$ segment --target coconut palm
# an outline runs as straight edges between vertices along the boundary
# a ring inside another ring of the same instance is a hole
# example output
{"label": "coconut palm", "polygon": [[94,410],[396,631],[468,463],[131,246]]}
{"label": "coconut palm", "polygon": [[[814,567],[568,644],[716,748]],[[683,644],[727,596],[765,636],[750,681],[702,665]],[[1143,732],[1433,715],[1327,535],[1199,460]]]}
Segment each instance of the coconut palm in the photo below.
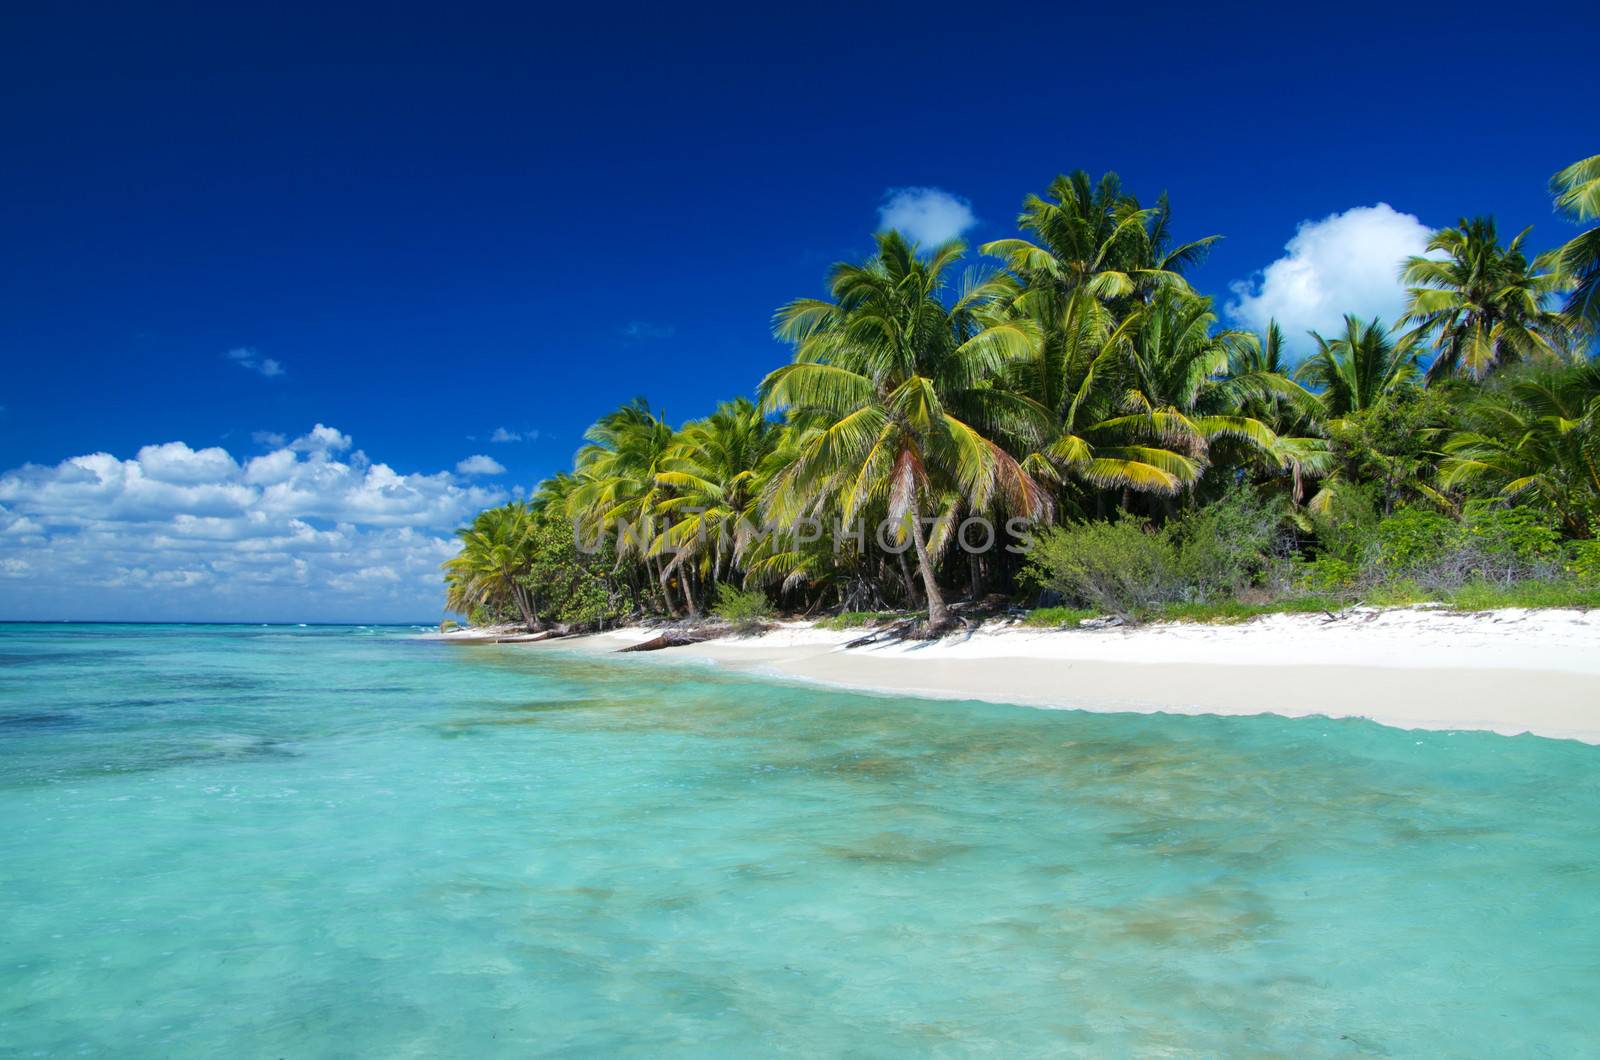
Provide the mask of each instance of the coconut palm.
{"label": "coconut palm", "polygon": [[1007,369],[1007,384],[1051,413],[1050,429],[1023,465],[1037,479],[1065,487],[1073,482],[1092,489],[1171,494],[1197,479],[1204,465],[1195,456],[1199,443],[1197,430],[1182,431],[1169,417],[1131,414],[1125,403],[1129,338],[1143,320],[1139,312],[1115,326],[1111,312],[1082,290],[1066,298],[1067,310],[1054,342],[1041,343],[1032,356],[1018,360]]}
{"label": "coconut palm", "polygon": [[1464,428],[1450,435],[1439,470],[1444,485],[1486,489],[1509,501],[1539,503],[1554,513],[1572,536],[1589,537],[1600,531],[1600,366],[1592,361],[1576,365],[1542,367],[1475,396],[1463,409]]}
{"label": "coconut palm", "polygon": [[672,572],[686,564],[700,564],[713,585],[734,568],[739,550],[749,542],[762,521],[760,506],[763,465],[777,444],[782,427],[768,420],[749,399],[741,398],[721,404],[710,417],[690,422],[676,433],[656,472],[656,484],[667,488],[668,495],[657,502],[654,512],[667,522],[651,547],[654,554],[675,554],[667,569]]}
{"label": "coconut palm", "polygon": [[1413,336],[1407,335],[1396,341],[1377,319],[1364,322],[1353,315],[1346,315],[1344,335],[1333,339],[1311,332],[1319,350],[1302,364],[1296,375],[1317,390],[1325,414],[1330,417],[1340,417],[1370,409],[1416,381],[1418,373],[1418,357]]}
{"label": "coconut palm", "polygon": [[1178,438],[1159,417],[1131,421],[1123,404],[1128,338],[1138,329],[1145,302],[1165,290],[1188,291],[1181,271],[1199,260],[1216,236],[1172,247],[1170,239],[1170,208],[1164,196],[1154,208],[1144,209],[1123,190],[1116,174],[1106,174],[1096,185],[1082,171],[1055,179],[1045,197],[1029,196],[1017,223],[1030,237],[992,241],[981,249],[1004,259],[1017,287],[1007,303],[1013,313],[1032,322],[1043,338],[1033,356],[1009,367],[1007,384],[1053,413],[1050,432],[1024,463],[1037,478],[1063,485],[1075,482],[1096,489],[1172,493],[1196,479],[1203,465],[1194,458],[1194,437]]}
{"label": "coconut palm", "polygon": [[1441,229],[1428,241],[1428,252],[1443,252],[1444,259],[1416,256],[1407,259],[1401,276],[1409,288],[1409,298],[1401,324],[1415,324],[1408,336],[1415,340],[1430,339],[1436,355],[1426,374],[1430,382],[1460,372],[1478,380],[1499,367],[1540,356],[1555,357],[1563,343],[1563,321],[1542,307],[1545,297],[1560,283],[1547,256],[1529,260],[1521,249],[1529,229],[1524,229],[1504,248],[1499,243],[1493,218],[1462,219],[1457,227]]}
{"label": "coconut palm", "polygon": [[1189,450],[1202,468],[1210,442],[1230,438],[1269,454],[1278,440],[1274,431],[1263,421],[1240,412],[1246,397],[1269,391],[1293,392],[1287,380],[1264,371],[1231,376],[1230,368],[1257,340],[1250,333],[1218,329],[1211,301],[1173,288],[1160,292],[1142,313],[1126,344],[1129,374],[1121,399],[1131,430],[1143,428]]}
{"label": "coconut palm", "polygon": [[[668,608],[672,609],[668,574],[649,551],[659,532],[656,509],[663,495],[656,478],[673,440],[673,429],[640,398],[602,417],[585,434],[586,443],[575,459],[576,486],[567,495],[567,513],[586,540],[597,540],[615,533],[618,562],[638,561],[644,565],[647,574],[660,583]],[[689,613],[698,611],[686,579],[679,579]]]}
{"label": "coconut palm", "polygon": [[1164,194],[1155,207],[1141,208],[1136,199],[1124,192],[1116,173],[1107,173],[1095,185],[1082,170],[1054,179],[1044,197],[1028,196],[1017,225],[1035,239],[1009,238],[984,244],[981,252],[1004,259],[1009,269],[1025,284],[1034,300],[1083,290],[1102,303],[1120,302],[1168,286],[1184,286],[1182,270],[1196,263],[1219,237],[1213,236],[1174,246],[1170,238],[1170,206]]}
{"label": "coconut palm", "polygon": [[448,609],[468,613],[483,605],[493,608],[513,605],[521,615],[525,627],[530,630],[537,627],[537,608],[533,590],[523,582],[532,559],[530,543],[534,528],[533,513],[526,503],[515,502],[480,512],[471,525],[456,532],[461,544],[460,552],[442,565],[446,573]]}
{"label": "coconut palm", "polygon": [[[1600,327],[1600,226],[1595,226],[1572,239],[1557,251],[1556,261],[1561,278],[1571,288],[1564,309],[1572,322],[1582,322],[1592,329]],[[1600,154],[1577,161],[1551,178],[1557,209],[1578,224],[1600,218]]]}
{"label": "coconut palm", "polygon": [[795,361],[769,374],[760,384],[761,407],[817,417],[823,426],[808,437],[794,460],[769,486],[769,498],[827,497],[847,525],[881,501],[889,518],[909,535],[920,568],[931,628],[947,625],[948,615],[937,579],[924,518],[949,509],[951,498],[977,511],[1001,497],[1015,510],[1033,515],[1047,506],[1043,491],[994,437],[1036,435],[1047,429],[1048,413],[1032,401],[995,385],[1008,365],[1033,353],[1040,338],[1030,321],[989,314],[1004,285],[971,276],[949,304],[946,274],[965,247],[957,241],[932,249],[925,258],[896,232],[879,234],[877,254],[864,264],[836,264],[830,278],[831,300],[804,299],[785,305],[776,315],[776,334],[795,345]]}

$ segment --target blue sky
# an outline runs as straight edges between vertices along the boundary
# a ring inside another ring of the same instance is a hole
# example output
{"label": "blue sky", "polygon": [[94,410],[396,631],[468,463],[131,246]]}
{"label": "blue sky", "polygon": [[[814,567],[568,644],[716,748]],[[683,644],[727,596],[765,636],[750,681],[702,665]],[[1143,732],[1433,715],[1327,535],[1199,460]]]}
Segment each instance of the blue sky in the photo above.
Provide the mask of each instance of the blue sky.
{"label": "blue sky", "polygon": [[1327,11],[1123,8],[816,5],[721,12],[589,5],[559,14],[530,5],[463,13],[431,6],[286,12],[229,6],[8,11],[0,123],[8,160],[0,174],[0,618],[434,619],[449,528],[475,509],[566,465],[590,419],[638,393],[679,421],[752,386],[786,355],[768,331],[775,306],[818,291],[829,262],[862,256],[883,217],[929,235],[958,229],[972,244],[1009,233],[1022,197],[1062,171],[1115,169],[1141,198],[1171,192],[1180,237],[1225,236],[1193,280],[1237,323],[1273,314],[1309,325],[1342,311],[1393,311],[1392,259],[1462,214],[1493,212],[1508,233],[1532,223],[1535,248],[1569,236],[1545,189],[1551,172],[1599,149],[1591,55],[1600,18],[1582,6],[1492,13],[1392,4]]}

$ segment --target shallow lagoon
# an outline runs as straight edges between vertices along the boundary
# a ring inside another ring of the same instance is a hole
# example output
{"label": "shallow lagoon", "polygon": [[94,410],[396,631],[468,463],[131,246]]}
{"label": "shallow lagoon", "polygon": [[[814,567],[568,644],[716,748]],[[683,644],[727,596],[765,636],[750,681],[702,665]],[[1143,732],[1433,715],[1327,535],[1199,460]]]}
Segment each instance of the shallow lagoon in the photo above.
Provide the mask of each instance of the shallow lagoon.
{"label": "shallow lagoon", "polygon": [[1357,721],[1084,714],[822,692],[633,659],[590,658],[545,648],[446,645],[385,629],[0,625],[0,1051],[52,1055],[926,1054],[1167,1053],[1573,1055],[1591,1048],[1600,965],[1600,748],[1530,737],[1396,731]]}

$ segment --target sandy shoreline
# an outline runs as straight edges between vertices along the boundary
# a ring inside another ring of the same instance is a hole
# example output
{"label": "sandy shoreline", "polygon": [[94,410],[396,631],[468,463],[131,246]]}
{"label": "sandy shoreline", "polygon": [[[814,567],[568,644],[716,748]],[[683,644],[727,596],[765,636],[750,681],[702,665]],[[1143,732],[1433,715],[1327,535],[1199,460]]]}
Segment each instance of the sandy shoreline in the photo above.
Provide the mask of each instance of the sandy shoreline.
{"label": "sandy shoreline", "polygon": [[[740,671],[882,693],[1004,702],[1045,708],[1197,714],[1358,717],[1401,728],[1492,731],[1512,736],[1523,732],[1600,744],[1600,611],[1516,610],[1469,614],[1413,609],[1348,612],[1339,616],[1279,615],[1235,625],[1171,624],[1137,628],[1047,630],[991,627],[929,643],[901,643],[845,648],[864,631],[835,632],[796,622],[759,637],[734,637],[658,652],[628,655],[629,659],[710,663]],[[607,652],[655,635],[655,630],[634,628],[541,644],[508,646],[507,650]]]}

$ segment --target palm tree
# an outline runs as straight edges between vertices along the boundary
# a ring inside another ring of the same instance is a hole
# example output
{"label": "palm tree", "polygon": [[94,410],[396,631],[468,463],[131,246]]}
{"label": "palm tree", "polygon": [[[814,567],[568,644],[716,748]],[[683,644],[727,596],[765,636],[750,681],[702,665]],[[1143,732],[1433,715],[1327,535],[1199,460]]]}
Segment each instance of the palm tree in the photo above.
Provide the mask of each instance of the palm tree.
{"label": "palm tree", "polygon": [[762,408],[818,417],[824,426],[808,437],[793,463],[769,485],[769,495],[822,496],[835,502],[841,520],[851,524],[876,501],[884,501],[888,518],[908,532],[919,564],[932,629],[949,624],[923,521],[928,513],[948,511],[951,500],[982,511],[998,496],[1029,516],[1045,509],[1044,492],[993,437],[1034,435],[1046,428],[1048,413],[1031,401],[994,385],[1008,364],[1031,355],[1040,339],[1031,322],[989,314],[1002,286],[973,277],[948,305],[945,273],[960,257],[965,247],[957,241],[933,249],[925,259],[895,231],[877,235],[878,253],[863,265],[838,263],[829,277],[832,300],[802,299],[782,307],[776,315],[776,334],[796,346],[794,362],[769,374],[760,385]]}
{"label": "palm tree", "polygon": [[[668,610],[673,610],[667,571],[658,567],[649,551],[658,533],[656,514],[662,494],[656,479],[673,439],[673,430],[640,398],[602,417],[585,433],[586,445],[580,449],[575,460],[576,485],[567,496],[567,514],[587,540],[598,540],[616,531],[616,548],[619,564],[634,558],[644,565],[646,574],[659,582]],[[689,613],[698,611],[686,578],[679,578]]]}
{"label": "palm tree", "polygon": [[1126,407],[1129,339],[1143,321],[1140,312],[1113,326],[1112,314],[1084,290],[1066,297],[1066,312],[1058,326],[1055,341],[1042,342],[1033,354],[1010,365],[1005,373],[1008,386],[1051,414],[1049,429],[1024,461],[1024,468],[1038,480],[1064,485],[1073,480],[1092,489],[1172,494],[1198,479],[1204,464],[1195,457],[1199,447],[1198,430],[1185,431],[1170,417]]}
{"label": "palm tree", "polygon": [[656,484],[667,488],[670,494],[657,502],[654,512],[669,521],[652,546],[653,553],[674,552],[668,571],[709,560],[708,573],[712,587],[734,568],[738,554],[760,524],[761,469],[778,442],[781,426],[769,421],[749,399],[741,398],[721,404],[709,418],[690,422],[676,433],[656,472]]}
{"label": "palm tree", "polygon": [[1353,315],[1346,315],[1344,335],[1331,340],[1315,332],[1311,333],[1319,348],[1317,352],[1302,364],[1296,375],[1318,390],[1320,401],[1327,417],[1341,417],[1367,410],[1390,398],[1401,389],[1413,384],[1418,374],[1418,359],[1412,334],[1393,342],[1379,320],[1364,322]]}
{"label": "palm tree", "polygon": [[1054,180],[1044,197],[1028,196],[1017,224],[1033,238],[1010,238],[985,244],[982,252],[1004,258],[1017,288],[1007,301],[1012,313],[1033,323],[1043,337],[1033,356],[1009,366],[1007,384],[1053,414],[1049,433],[1023,463],[1035,477],[1063,485],[1071,479],[1094,488],[1171,494],[1197,479],[1203,466],[1195,457],[1196,437],[1177,432],[1160,416],[1129,417],[1123,403],[1128,340],[1138,329],[1145,302],[1166,290],[1189,291],[1181,271],[1198,261],[1217,237],[1208,237],[1173,247],[1169,239],[1171,209],[1164,195],[1154,208],[1145,209],[1123,191],[1117,175],[1108,172],[1096,185],[1082,170]]}
{"label": "palm tree", "polygon": [[1446,486],[1485,487],[1508,501],[1535,501],[1554,513],[1573,537],[1591,537],[1600,531],[1600,365],[1591,361],[1575,365],[1545,367],[1510,380],[1506,386],[1479,393],[1463,410],[1464,428],[1452,434],[1444,447],[1446,455],[1440,465],[1441,479]]}
{"label": "palm tree", "polygon": [[516,607],[527,630],[537,628],[537,604],[533,591],[522,580],[532,561],[531,540],[534,528],[533,514],[526,502],[513,503],[480,512],[471,525],[455,532],[462,543],[460,553],[442,565],[446,573],[448,609],[468,613],[480,606],[500,607],[510,603]]}
{"label": "palm tree", "polygon": [[1418,340],[1430,336],[1436,355],[1426,374],[1430,382],[1461,371],[1478,380],[1499,367],[1537,356],[1556,356],[1563,326],[1557,315],[1543,309],[1543,299],[1559,285],[1547,256],[1528,261],[1521,248],[1529,229],[1524,229],[1505,247],[1500,247],[1493,218],[1462,219],[1457,227],[1441,229],[1429,240],[1428,252],[1444,252],[1446,258],[1408,257],[1401,274],[1410,296],[1401,324],[1416,324],[1407,337]]}
{"label": "palm tree", "polygon": [[[1595,226],[1572,239],[1557,251],[1557,266],[1562,279],[1572,287],[1565,306],[1565,312],[1573,322],[1583,322],[1591,328],[1600,328],[1600,226]],[[1575,162],[1551,178],[1557,209],[1577,223],[1595,220],[1600,214],[1600,154]]]}
{"label": "palm tree", "polygon": [[1209,463],[1212,443],[1227,439],[1272,460],[1280,440],[1267,424],[1240,411],[1245,398],[1269,389],[1293,390],[1288,381],[1261,373],[1231,378],[1228,370],[1241,351],[1256,341],[1252,334],[1218,329],[1211,301],[1175,287],[1167,287],[1123,325],[1124,336],[1110,345],[1112,359],[1107,376],[1114,386],[1118,414],[1098,423],[1097,430],[1120,436],[1147,456],[1158,450],[1174,454],[1165,484],[1145,484],[1146,491],[1172,494],[1197,480]]}
{"label": "palm tree", "polygon": [[1082,289],[1102,303],[1112,303],[1172,285],[1185,286],[1181,270],[1198,262],[1217,235],[1175,246],[1170,244],[1170,206],[1164,194],[1155,207],[1141,208],[1136,199],[1124,193],[1116,173],[1107,173],[1093,186],[1087,173],[1080,170],[1069,176],[1057,176],[1043,197],[1029,195],[1017,224],[1036,239],[1010,238],[984,244],[982,253],[1001,257],[1036,299],[1052,294],[1065,295]]}

